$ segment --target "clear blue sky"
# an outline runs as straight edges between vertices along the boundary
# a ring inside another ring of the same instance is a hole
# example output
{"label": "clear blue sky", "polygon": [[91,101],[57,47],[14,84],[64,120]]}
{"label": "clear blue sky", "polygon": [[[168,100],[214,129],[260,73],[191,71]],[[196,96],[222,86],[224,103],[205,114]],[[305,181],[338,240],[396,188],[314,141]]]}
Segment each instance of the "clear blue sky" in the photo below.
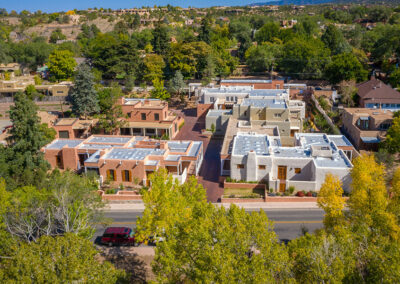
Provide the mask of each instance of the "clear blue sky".
{"label": "clear blue sky", "polygon": [[259,2],[265,2],[262,0],[187,0],[142,0],[141,1],[135,0],[131,1],[127,0],[40,0],[0,0],[0,8],[6,8],[8,12],[15,10],[18,12],[25,9],[31,11],[41,10],[44,12],[50,12],[65,11],[75,9],[82,10],[95,7],[100,8],[99,7],[116,9],[123,8],[130,8],[146,6],[152,6],[156,5],[163,6],[170,4],[174,6],[189,7],[187,6],[198,7],[221,6],[227,6],[244,5]]}

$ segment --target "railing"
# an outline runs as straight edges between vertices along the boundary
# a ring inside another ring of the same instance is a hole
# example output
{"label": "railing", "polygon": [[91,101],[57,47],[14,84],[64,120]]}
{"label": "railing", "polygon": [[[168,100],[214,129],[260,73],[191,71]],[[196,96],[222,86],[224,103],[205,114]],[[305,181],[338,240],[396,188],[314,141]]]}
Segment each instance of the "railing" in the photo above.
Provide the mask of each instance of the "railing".
{"label": "railing", "polygon": [[182,184],[186,181],[187,175],[187,168],[185,168],[181,175],[175,174],[174,174],[171,176],[175,179],[178,179],[178,181],[181,185]]}

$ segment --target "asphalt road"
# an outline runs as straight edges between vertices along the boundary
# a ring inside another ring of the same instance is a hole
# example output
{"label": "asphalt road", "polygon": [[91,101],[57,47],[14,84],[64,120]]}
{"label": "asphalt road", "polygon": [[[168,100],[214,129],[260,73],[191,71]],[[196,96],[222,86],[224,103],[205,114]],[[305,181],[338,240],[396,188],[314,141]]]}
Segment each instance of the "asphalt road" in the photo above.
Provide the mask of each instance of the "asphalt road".
{"label": "asphalt road", "polygon": [[[319,209],[269,209],[265,211],[269,219],[274,221],[274,229],[278,236],[282,240],[291,240],[298,237],[302,234],[302,228],[311,233],[317,229],[322,228],[323,211]],[[106,212],[105,216],[111,219],[113,224],[109,225],[115,227],[125,226],[134,228],[137,220],[143,213],[139,211],[120,212],[114,211],[112,212]],[[95,234],[94,239],[103,234],[105,228],[99,225]],[[245,211],[249,212],[252,210],[247,210]]]}

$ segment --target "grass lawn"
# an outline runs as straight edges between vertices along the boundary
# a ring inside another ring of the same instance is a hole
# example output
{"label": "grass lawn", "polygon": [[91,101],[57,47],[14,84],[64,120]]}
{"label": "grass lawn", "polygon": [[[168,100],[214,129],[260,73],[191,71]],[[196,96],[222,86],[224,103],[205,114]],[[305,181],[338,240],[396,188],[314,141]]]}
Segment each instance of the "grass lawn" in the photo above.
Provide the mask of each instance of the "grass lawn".
{"label": "grass lawn", "polygon": [[224,191],[224,196],[227,197],[253,197],[255,198],[260,197],[264,197],[264,190],[262,189],[255,189],[239,188],[235,189],[231,188],[225,188]]}

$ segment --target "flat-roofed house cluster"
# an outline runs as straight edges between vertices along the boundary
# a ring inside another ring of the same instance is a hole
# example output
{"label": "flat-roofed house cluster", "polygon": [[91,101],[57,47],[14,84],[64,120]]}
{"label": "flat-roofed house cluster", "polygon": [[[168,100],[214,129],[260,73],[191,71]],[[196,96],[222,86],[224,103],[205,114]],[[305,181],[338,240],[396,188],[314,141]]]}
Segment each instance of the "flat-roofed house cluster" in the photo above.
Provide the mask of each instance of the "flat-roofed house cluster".
{"label": "flat-roofed house cluster", "polygon": [[53,168],[77,170],[78,171],[95,171],[100,177],[100,181],[103,182],[107,180],[118,185],[121,184],[128,187],[137,184],[149,185],[149,175],[161,168],[165,168],[175,178],[181,183],[185,182],[188,175],[198,175],[203,159],[203,145],[201,141],[170,141],[150,139],[142,136],[114,136],[94,135],[84,139],[57,139],[43,148],[44,156]]}

